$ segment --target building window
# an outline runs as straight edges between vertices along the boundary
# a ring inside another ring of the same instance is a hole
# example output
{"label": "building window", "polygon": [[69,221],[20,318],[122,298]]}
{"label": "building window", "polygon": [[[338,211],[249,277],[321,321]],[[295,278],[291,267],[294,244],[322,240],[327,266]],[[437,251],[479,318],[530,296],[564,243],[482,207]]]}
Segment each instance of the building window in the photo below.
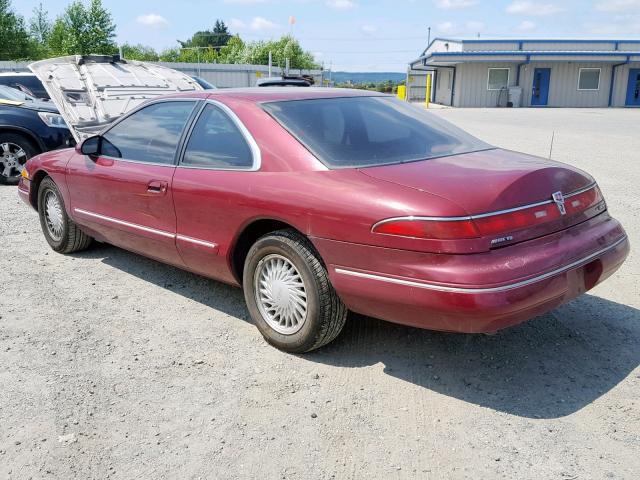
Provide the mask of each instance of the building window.
{"label": "building window", "polygon": [[500,90],[508,87],[509,82],[510,68],[488,68],[488,77],[487,90]]}
{"label": "building window", "polygon": [[579,73],[578,86],[578,90],[599,90],[600,75],[601,69],[599,68],[580,68]]}

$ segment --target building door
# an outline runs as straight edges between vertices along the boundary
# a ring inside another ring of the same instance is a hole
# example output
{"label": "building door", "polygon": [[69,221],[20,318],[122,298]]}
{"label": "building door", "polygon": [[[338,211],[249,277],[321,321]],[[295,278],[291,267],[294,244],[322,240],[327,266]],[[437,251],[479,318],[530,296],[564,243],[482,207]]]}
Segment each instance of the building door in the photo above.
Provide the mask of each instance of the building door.
{"label": "building door", "polygon": [[548,99],[550,79],[550,68],[535,68],[533,79],[531,105],[534,106],[546,106],[548,103]]}
{"label": "building door", "polygon": [[626,106],[640,106],[640,69],[631,69],[629,72],[628,87],[626,101]]}

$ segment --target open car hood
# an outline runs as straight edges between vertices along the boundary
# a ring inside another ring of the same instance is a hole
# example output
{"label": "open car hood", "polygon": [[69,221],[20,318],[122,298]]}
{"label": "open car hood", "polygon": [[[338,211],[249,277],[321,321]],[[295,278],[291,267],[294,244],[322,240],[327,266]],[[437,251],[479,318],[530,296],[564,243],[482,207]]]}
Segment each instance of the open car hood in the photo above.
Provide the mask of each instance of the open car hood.
{"label": "open car hood", "polygon": [[29,68],[40,80],[66,122],[77,142],[100,132],[103,128],[143,102],[161,95],[191,91],[202,90],[199,84],[188,75],[172,69],[152,64],[130,60],[120,60],[118,56],[82,55],[53,58],[29,64]]}

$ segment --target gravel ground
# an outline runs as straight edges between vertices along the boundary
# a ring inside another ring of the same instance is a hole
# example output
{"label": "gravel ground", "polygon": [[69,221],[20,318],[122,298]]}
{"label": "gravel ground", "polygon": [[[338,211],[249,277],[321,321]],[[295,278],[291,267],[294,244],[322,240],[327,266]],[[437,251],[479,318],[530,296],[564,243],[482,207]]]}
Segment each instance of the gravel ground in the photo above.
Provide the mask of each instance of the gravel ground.
{"label": "gravel ground", "polygon": [[[568,479],[637,478],[640,471],[640,268],[635,251],[617,275],[585,296],[544,316],[493,336],[456,335],[421,331],[353,315],[339,340],[318,352],[302,356],[285,355],[267,345],[250,322],[240,291],[104,244],[82,254],[62,256],[50,251],[41,234],[37,216],[18,200],[15,187],[0,187],[0,233],[3,249],[0,266],[0,478],[117,479],[206,478],[312,479],[347,478],[469,478]],[[640,141],[637,110],[457,110],[443,109],[436,112],[493,144],[548,156],[550,139],[555,130],[553,158],[590,170],[601,184],[612,213],[623,221],[635,246],[640,243]]]}

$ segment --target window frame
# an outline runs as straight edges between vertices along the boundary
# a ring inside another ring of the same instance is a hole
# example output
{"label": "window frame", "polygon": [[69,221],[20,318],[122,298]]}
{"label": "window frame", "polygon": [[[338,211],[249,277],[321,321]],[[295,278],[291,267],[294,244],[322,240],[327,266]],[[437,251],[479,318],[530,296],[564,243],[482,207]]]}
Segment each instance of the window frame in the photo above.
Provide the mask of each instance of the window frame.
{"label": "window frame", "polygon": [[[510,81],[510,74],[511,68],[509,67],[488,67],[487,80],[487,91],[500,91],[504,89],[509,87]],[[492,70],[506,70],[507,72],[507,79],[506,84],[504,87],[496,88],[490,88],[490,75]]]}
{"label": "window frame", "polygon": [[[254,137],[233,110],[222,102],[215,100],[209,98],[202,102],[202,105],[197,108],[197,112],[186,130],[179,152],[177,168],[181,168],[201,170],[234,171],[251,172],[260,170],[262,164],[261,151]],[[252,157],[252,165],[248,167],[242,167],[232,168],[211,166],[193,165],[184,165],[183,161],[186,150],[196,124],[203,114],[204,110],[208,104],[218,107],[234,124],[238,129],[249,147]]]}
{"label": "window frame", "polygon": [[[580,67],[579,70],[578,74],[577,89],[579,91],[598,91],[600,90],[601,78],[601,70],[603,70],[599,67]],[[582,73],[585,70],[597,70],[598,72],[598,83],[597,88],[580,88],[580,81]]]}
{"label": "window frame", "polygon": [[199,98],[188,97],[186,98],[165,98],[143,103],[131,111],[121,117],[101,131],[98,135],[100,138],[100,147],[102,150],[102,142],[105,134],[122,122],[144,109],[153,105],[164,103],[179,102],[189,102],[193,103],[192,110],[181,132],[173,159],[172,163],[149,162],[119,157],[114,157],[100,153],[100,157],[106,158],[118,161],[143,165],[161,166],[175,168],[179,159],[178,155],[181,151],[184,143],[186,133],[193,122],[195,112],[199,112],[199,103],[203,100]]}

